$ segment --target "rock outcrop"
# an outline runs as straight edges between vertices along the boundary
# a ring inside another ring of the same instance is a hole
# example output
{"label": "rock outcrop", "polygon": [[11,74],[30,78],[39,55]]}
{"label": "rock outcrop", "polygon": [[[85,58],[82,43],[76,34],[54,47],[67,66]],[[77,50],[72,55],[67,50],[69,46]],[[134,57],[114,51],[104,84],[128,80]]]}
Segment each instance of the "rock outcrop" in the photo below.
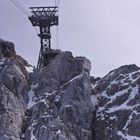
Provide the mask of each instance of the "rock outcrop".
{"label": "rock outcrop", "polygon": [[0,140],[88,140],[92,139],[92,135],[93,111],[93,106],[90,97],[91,93],[90,76],[91,65],[89,60],[83,57],[78,57],[74,58],[71,52],[61,52],[52,59],[47,64],[47,66],[42,67],[39,69],[34,69],[34,72],[30,73],[27,72],[26,67],[31,66],[21,56],[17,55],[15,51],[14,44],[6,41],[0,40],[0,86],[1,90],[0,99]]}
{"label": "rock outcrop", "polygon": [[[85,58],[74,58],[70,52],[62,52],[54,58],[48,65],[39,71],[40,75],[40,78],[36,84],[35,88],[34,105],[28,110],[28,114],[29,119],[27,121],[27,126],[25,136],[27,140],[35,139],[36,140],[88,140],[92,139],[92,133],[93,111],[93,107],[90,99],[91,89],[89,72],[90,70],[90,62]],[[86,67],[85,65],[86,62]]]}
{"label": "rock outcrop", "polygon": [[26,110],[28,101],[28,95],[27,93],[29,89],[29,77],[27,72],[24,66],[21,62],[16,59],[17,56],[14,48],[14,44],[10,42],[6,42],[2,40],[0,40],[0,140],[20,140],[21,135],[21,131]]}
{"label": "rock outcrop", "polygon": [[140,138],[140,132],[139,128],[140,122],[140,68],[135,65],[125,65],[111,72],[106,76],[96,83],[96,84],[92,85],[93,89],[92,90],[92,97],[91,97],[96,109],[96,118],[94,122],[94,126],[96,126],[94,130],[94,139],[97,140],[139,140]]}
{"label": "rock outcrop", "polygon": [[73,57],[71,52],[65,52],[59,51],[59,53],[53,57],[38,69],[34,69],[33,72],[28,72],[26,67],[31,67],[30,64],[15,52],[14,44],[0,39],[0,140],[140,140],[140,132],[139,128],[140,122],[140,68],[135,65],[126,65],[112,71],[103,78],[96,78],[90,76],[91,65],[89,60],[84,57]]}

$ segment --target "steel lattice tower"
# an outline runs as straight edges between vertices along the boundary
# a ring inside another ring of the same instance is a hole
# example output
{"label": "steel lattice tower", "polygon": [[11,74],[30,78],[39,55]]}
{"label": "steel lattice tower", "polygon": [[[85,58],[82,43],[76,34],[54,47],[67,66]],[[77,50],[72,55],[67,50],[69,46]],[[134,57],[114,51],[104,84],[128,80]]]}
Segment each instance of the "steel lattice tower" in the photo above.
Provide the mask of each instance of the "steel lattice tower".
{"label": "steel lattice tower", "polygon": [[46,54],[52,56],[50,55],[55,55],[50,53],[52,53],[51,46],[51,32],[50,30],[52,26],[57,26],[58,24],[58,7],[54,6],[55,7],[30,7],[32,15],[29,18],[29,19],[31,22],[33,26],[35,26],[39,27],[40,31],[41,32],[37,35],[40,37],[41,43],[41,47],[40,51],[39,56],[37,67],[38,68],[40,68],[42,64],[43,62],[44,64],[44,58]]}

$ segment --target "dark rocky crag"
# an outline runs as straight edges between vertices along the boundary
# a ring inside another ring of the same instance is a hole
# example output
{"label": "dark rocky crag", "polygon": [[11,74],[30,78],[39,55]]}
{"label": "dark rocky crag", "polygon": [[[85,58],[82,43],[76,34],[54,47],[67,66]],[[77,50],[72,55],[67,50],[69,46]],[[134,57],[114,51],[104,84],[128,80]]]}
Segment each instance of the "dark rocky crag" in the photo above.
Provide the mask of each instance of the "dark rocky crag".
{"label": "dark rocky crag", "polygon": [[27,71],[27,67],[31,67],[26,60],[25,60],[15,52],[14,44],[0,39],[0,140],[140,140],[140,132],[139,128],[140,122],[140,68],[135,65],[126,65],[112,71],[103,78],[95,78],[90,76],[91,65],[89,60],[83,57],[73,57],[71,52],[61,52],[50,61],[48,65],[38,69],[36,69],[31,73]]}
{"label": "dark rocky crag", "polygon": [[119,67],[119,68],[112,71],[107,75],[95,84],[93,85],[92,94],[92,100],[94,101],[96,108],[96,118],[94,122],[94,126],[96,126],[94,129],[94,139],[97,140],[140,140],[140,128],[139,130],[140,122],[140,68],[135,65],[124,65],[126,66]]}
{"label": "dark rocky crag", "polygon": [[[89,77],[90,66],[90,62],[85,58],[80,57],[74,58],[70,52],[62,52],[54,58],[47,66],[39,70],[40,75],[38,81],[36,81],[35,95],[34,99],[35,103],[29,110],[30,118],[27,122],[27,126],[25,134],[26,140],[30,140],[33,138],[39,140],[87,140],[92,139],[92,135],[93,107],[90,100],[91,88]],[[35,73],[33,77],[36,77],[36,73]]]}
{"label": "dark rocky crag", "polygon": [[89,73],[91,68],[90,61],[83,57],[78,57],[74,58],[71,52],[62,52],[53,59],[47,66],[33,72],[29,74],[24,67],[31,66],[24,59],[16,54],[13,43],[0,40],[0,51],[1,84],[0,105],[0,120],[1,124],[0,128],[0,140],[55,140],[87,140],[92,139],[93,106],[90,99],[91,91],[90,78]]}
{"label": "dark rocky crag", "polygon": [[21,132],[21,130],[27,106],[28,99],[29,81],[29,77],[27,72],[22,61],[17,58],[20,56],[16,55],[16,54],[13,43],[0,40],[0,140],[20,140]]}

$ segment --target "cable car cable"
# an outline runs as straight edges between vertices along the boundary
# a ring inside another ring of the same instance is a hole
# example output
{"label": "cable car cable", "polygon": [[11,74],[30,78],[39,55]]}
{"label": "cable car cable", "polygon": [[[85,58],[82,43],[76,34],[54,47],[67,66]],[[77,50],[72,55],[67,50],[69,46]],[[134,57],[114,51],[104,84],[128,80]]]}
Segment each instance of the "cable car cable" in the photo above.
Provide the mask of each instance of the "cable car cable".
{"label": "cable car cable", "polygon": [[12,0],[10,1],[20,10],[27,16],[29,16],[28,12],[20,5],[22,4],[19,4],[19,2]]}

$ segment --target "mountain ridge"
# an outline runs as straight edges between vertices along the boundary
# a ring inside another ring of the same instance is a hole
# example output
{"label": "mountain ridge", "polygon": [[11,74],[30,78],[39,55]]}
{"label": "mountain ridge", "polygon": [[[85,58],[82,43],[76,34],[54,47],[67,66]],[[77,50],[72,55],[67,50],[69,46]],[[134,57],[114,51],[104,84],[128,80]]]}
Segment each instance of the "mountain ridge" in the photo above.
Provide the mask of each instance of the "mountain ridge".
{"label": "mountain ridge", "polygon": [[0,140],[140,140],[140,132],[139,128],[140,122],[140,68],[134,64],[122,66],[110,72],[102,78],[98,77],[97,78],[90,76],[91,63],[86,57],[73,57],[72,53],[67,51],[65,52],[62,51],[50,61],[48,65],[36,70],[25,60],[20,56],[16,54],[15,47],[13,43],[4,40],[0,40],[0,115]]}

